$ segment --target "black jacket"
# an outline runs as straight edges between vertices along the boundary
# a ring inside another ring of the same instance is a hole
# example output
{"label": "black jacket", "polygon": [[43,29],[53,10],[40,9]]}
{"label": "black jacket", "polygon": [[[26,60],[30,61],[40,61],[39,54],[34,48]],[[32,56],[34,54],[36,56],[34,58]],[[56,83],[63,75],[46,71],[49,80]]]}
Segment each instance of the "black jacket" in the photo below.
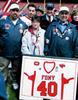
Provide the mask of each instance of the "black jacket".
{"label": "black jacket", "polygon": [[[51,22],[50,23],[48,19],[47,21],[47,15],[45,13],[41,18],[41,24],[40,22],[41,28],[42,28],[46,30],[50,24]],[[57,18],[54,17],[52,22],[57,21]]]}

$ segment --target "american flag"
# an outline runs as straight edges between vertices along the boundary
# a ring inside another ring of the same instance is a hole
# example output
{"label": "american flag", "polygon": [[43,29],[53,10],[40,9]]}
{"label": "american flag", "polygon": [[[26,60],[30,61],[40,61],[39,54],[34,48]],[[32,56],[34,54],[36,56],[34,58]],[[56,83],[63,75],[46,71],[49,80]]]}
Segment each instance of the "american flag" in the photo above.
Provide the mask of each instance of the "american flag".
{"label": "american flag", "polygon": [[18,3],[22,0],[7,0],[4,5],[2,9],[2,11],[6,13],[7,11],[8,13],[8,10],[12,2],[14,2]]}

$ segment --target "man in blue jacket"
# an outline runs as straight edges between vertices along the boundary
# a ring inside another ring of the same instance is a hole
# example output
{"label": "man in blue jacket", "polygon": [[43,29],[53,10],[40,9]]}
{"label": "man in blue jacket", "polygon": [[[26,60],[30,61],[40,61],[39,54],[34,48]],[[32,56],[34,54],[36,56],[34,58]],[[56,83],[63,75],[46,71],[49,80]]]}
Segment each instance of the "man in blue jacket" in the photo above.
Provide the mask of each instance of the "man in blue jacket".
{"label": "man in blue jacket", "polygon": [[45,55],[52,56],[61,57],[78,58],[78,34],[76,30],[75,26],[68,22],[69,13],[69,9],[66,7],[61,7],[59,11],[59,17],[58,21],[51,23],[46,32],[45,37],[45,47],[44,49]]}
{"label": "man in blue jacket", "polygon": [[[9,14],[11,14],[7,17],[5,18],[7,19],[0,20],[0,34],[2,34],[2,36],[4,43],[4,48],[2,54],[0,58],[0,71],[2,71],[5,69],[3,68],[8,68],[9,63],[11,62],[12,68],[10,69],[12,69],[11,73],[13,86],[14,89],[18,89],[18,86],[20,86],[16,83],[19,83],[21,64],[22,60],[21,53],[21,42],[24,29],[28,28],[28,27],[19,17],[19,9],[20,11],[19,7],[20,8],[18,4],[17,3],[13,3],[13,5],[12,3],[9,10]],[[7,76],[6,72],[7,71],[4,72]]]}
{"label": "man in blue jacket", "polygon": [[78,33],[74,25],[68,22],[69,12],[69,11],[68,7],[62,6],[64,7],[60,7],[59,14],[59,19],[57,21],[50,24],[45,34],[45,43],[44,52],[46,56],[62,57],[71,58],[78,58]]}

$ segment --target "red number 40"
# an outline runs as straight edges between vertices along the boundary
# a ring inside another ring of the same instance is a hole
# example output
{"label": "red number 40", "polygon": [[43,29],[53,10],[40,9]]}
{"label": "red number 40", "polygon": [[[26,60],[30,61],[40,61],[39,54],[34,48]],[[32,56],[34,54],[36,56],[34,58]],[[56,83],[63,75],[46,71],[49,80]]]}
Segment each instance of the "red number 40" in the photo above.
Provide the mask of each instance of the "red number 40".
{"label": "red number 40", "polygon": [[37,91],[41,91],[40,94],[42,96],[46,96],[48,94],[50,96],[56,96],[57,94],[57,84],[54,82],[49,82],[48,84],[48,88],[46,88],[46,81],[42,81],[39,85],[37,89]]}

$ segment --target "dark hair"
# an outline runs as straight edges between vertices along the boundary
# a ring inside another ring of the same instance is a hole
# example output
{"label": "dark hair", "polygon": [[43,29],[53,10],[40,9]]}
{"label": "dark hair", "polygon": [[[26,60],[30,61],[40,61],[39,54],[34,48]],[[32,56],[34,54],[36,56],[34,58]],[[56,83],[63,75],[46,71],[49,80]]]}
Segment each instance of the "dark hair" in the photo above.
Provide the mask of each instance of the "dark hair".
{"label": "dark hair", "polygon": [[36,20],[36,21],[40,22],[40,16],[34,15],[31,20],[32,20],[32,22]]}
{"label": "dark hair", "polygon": [[36,10],[36,11],[40,11],[43,15],[44,12],[43,8],[40,6],[38,6]]}
{"label": "dark hair", "polygon": [[36,10],[36,6],[33,4],[29,4],[27,8],[29,9],[29,7],[34,7]]}
{"label": "dark hair", "polygon": [[73,17],[77,14],[78,10],[73,10],[71,14],[72,20],[73,18]]}

